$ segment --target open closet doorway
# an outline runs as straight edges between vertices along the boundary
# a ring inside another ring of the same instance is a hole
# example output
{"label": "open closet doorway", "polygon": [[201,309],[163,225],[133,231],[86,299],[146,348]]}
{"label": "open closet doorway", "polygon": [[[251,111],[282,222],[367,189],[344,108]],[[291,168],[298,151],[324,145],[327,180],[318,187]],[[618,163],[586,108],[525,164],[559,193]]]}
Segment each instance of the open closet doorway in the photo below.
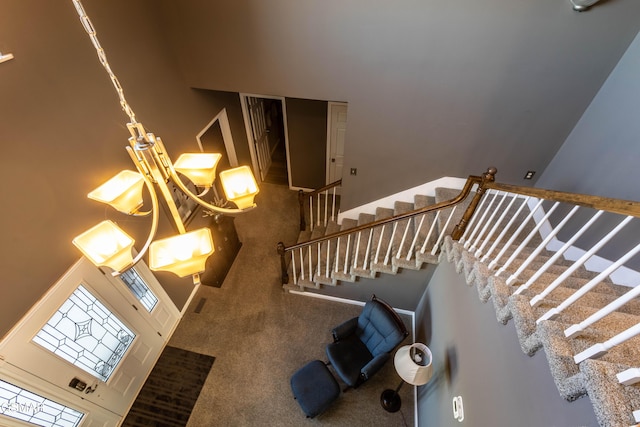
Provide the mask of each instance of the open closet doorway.
{"label": "open closet doorway", "polygon": [[291,186],[290,175],[289,148],[288,138],[286,130],[286,109],[284,97],[277,97],[258,95],[240,94],[241,101],[254,173],[262,182]]}

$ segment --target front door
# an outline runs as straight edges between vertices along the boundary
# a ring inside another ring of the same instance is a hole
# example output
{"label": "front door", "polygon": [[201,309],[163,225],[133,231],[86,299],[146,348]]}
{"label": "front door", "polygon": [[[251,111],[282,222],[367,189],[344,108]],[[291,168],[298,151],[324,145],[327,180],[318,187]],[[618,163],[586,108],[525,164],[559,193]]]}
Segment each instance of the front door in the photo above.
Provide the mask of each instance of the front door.
{"label": "front door", "polygon": [[70,391],[62,390],[45,382],[38,378],[11,365],[3,363],[0,370],[0,425],[7,427],[22,427],[29,426],[52,427],[115,427],[121,424],[122,417],[85,400],[80,400]]}
{"label": "front door", "polygon": [[[86,401],[120,416],[125,415],[157,359],[171,333],[176,320],[171,320],[173,310],[157,307],[165,303],[150,296],[145,290],[139,291],[137,296],[126,297],[134,292],[125,288],[125,281],[132,282],[134,287],[139,284],[133,278],[114,279],[105,274],[83,257],[67,272],[12,330],[0,344],[0,355],[8,367],[39,379],[46,384],[77,397],[78,402]],[[157,319],[152,313],[159,313]],[[0,366],[0,376],[3,370]]]}

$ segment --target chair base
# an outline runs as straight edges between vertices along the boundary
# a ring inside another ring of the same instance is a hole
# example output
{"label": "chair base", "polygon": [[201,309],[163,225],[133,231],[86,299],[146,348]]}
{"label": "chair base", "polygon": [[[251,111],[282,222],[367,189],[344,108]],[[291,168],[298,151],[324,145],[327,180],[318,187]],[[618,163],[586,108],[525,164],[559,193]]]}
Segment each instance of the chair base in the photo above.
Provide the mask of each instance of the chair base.
{"label": "chair base", "polygon": [[397,412],[401,407],[401,399],[399,395],[396,390],[387,389],[382,392],[380,399],[381,406],[388,412]]}

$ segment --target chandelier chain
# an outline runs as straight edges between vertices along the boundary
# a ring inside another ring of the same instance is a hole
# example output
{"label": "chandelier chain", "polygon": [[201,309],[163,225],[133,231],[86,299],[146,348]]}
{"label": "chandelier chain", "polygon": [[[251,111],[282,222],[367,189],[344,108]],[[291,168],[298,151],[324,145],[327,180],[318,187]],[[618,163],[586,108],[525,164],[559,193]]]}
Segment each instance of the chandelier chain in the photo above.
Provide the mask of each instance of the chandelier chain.
{"label": "chandelier chain", "polygon": [[81,0],[72,0],[80,18],[82,24],[96,50],[100,62],[108,74],[115,89],[119,97],[121,107],[130,120],[130,124],[137,124],[134,111],[128,103],[124,95],[123,89],[118,79],[111,69],[106,57],[106,54],[99,41],[95,30],[80,1]]}

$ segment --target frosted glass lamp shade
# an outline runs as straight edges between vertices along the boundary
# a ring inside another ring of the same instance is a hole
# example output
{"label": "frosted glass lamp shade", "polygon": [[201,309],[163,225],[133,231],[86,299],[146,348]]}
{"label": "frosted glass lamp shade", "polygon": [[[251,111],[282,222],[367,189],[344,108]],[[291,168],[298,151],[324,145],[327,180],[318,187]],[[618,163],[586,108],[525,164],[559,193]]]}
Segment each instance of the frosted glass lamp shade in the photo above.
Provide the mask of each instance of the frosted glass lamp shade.
{"label": "frosted glass lamp shade", "polygon": [[258,194],[259,190],[251,169],[247,166],[241,166],[233,169],[226,170],[220,173],[220,179],[225,192],[226,198],[230,201],[234,202],[239,209],[245,209],[253,206],[254,195]]}
{"label": "frosted glass lamp shade", "polygon": [[108,204],[117,210],[126,214],[130,214],[136,212],[143,204],[142,192],[144,181],[142,174],[128,170],[123,170],[103,184],[88,194],[88,198]]}
{"label": "frosted glass lamp shade", "polygon": [[426,384],[431,378],[433,373],[432,362],[432,354],[430,350],[426,345],[419,343],[414,344],[401,347],[396,353],[394,357],[394,362],[395,368],[399,376],[407,383],[418,386]]}
{"label": "frosted glass lamp shade", "polygon": [[218,163],[222,156],[218,153],[185,153],[180,156],[174,164],[174,168],[192,181],[196,186],[203,187],[211,187],[215,179],[216,169]]}
{"label": "frosted glass lamp shade", "polygon": [[168,238],[155,241],[149,246],[149,265],[152,270],[169,271],[181,277],[183,277],[201,272],[205,270],[205,263],[208,257],[214,252],[213,239],[209,228],[202,228],[197,230]]}
{"label": "frosted glass lamp shade", "polygon": [[134,240],[111,221],[107,221],[102,222],[81,234],[73,239],[73,244],[93,263],[98,266],[107,266],[119,272],[133,262],[132,251]]}

